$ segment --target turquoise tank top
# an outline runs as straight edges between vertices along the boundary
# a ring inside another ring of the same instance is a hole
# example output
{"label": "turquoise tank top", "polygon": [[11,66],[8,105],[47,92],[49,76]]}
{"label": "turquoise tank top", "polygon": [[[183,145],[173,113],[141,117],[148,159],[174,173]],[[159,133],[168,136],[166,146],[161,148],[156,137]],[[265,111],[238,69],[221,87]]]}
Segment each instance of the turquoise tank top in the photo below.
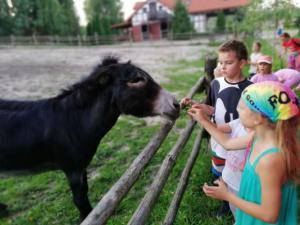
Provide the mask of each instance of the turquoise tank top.
{"label": "turquoise tank top", "polygon": [[[258,204],[262,203],[261,202],[261,185],[259,177],[255,170],[258,163],[261,158],[268,154],[279,152],[280,150],[276,148],[273,148],[266,150],[257,157],[251,166],[249,159],[252,151],[253,143],[250,150],[248,155],[245,167],[243,173],[240,186],[239,195],[242,199]],[[282,188],[281,205],[279,217],[277,222],[273,224],[278,225],[297,225],[297,195],[296,186],[291,182],[287,182]],[[272,223],[267,223],[254,217],[249,215],[237,208],[236,215],[236,225],[269,225]]]}

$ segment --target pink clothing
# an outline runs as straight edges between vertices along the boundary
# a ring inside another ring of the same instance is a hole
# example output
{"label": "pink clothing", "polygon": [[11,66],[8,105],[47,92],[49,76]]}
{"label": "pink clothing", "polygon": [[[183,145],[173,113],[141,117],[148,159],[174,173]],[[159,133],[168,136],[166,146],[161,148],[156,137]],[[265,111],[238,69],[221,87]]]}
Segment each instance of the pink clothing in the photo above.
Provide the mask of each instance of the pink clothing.
{"label": "pink clothing", "polygon": [[279,81],[283,83],[285,85],[291,88],[298,85],[297,89],[298,88],[300,88],[300,72],[296,71],[298,70],[290,69],[281,69],[274,73],[274,75],[278,77]]}
{"label": "pink clothing", "polygon": [[298,53],[293,53],[289,55],[288,60],[288,68],[293,69],[294,69],[300,72],[300,54]]}
{"label": "pink clothing", "polygon": [[277,77],[278,76],[276,76],[273,74],[263,74],[265,75],[259,74],[255,74],[251,79],[250,81],[254,83],[257,83],[265,81],[279,81]]}

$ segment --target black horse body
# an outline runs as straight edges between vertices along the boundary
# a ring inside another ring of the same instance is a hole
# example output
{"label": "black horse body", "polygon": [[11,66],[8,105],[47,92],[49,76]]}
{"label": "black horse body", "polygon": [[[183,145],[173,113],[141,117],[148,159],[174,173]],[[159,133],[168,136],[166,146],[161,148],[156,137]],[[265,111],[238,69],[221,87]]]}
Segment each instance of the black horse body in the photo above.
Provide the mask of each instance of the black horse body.
{"label": "black horse body", "polygon": [[80,212],[81,219],[85,218],[92,209],[87,196],[88,189],[86,169],[92,159],[103,136],[110,130],[117,120],[120,114],[129,114],[139,117],[161,115],[174,119],[178,115],[179,105],[173,96],[164,90],[144,71],[130,63],[120,63],[114,58],[109,57],[103,60],[102,64],[96,67],[94,71],[86,78],[55,97],[36,101],[18,101],[0,100],[0,176],[26,172],[33,173],[42,171],[59,169],[63,171],[68,179],[73,195],[73,199]]}

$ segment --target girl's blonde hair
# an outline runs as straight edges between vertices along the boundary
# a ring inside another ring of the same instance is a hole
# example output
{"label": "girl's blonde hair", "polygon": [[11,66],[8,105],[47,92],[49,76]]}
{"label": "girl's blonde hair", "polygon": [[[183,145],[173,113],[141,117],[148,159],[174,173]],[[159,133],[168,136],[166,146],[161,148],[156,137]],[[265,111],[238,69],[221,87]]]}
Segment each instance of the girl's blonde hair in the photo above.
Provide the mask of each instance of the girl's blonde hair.
{"label": "girl's blonde hair", "polygon": [[286,172],[287,180],[290,180],[297,184],[299,183],[300,168],[299,149],[299,145],[297,136],[297,132],[299,127],[300,120],[300,116],[298,113],[298,115],[291,118],[287,120],[279,120],[276,124],[276,137],[278,141],[278,146],[281,150],[283,154],[286,164]]}

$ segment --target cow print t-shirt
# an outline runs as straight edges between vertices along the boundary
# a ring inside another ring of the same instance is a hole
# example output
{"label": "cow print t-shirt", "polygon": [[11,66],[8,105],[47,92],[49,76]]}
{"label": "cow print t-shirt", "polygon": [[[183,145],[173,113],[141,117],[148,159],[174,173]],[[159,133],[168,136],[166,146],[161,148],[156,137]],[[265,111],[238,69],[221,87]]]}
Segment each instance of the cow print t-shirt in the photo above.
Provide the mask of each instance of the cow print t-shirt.
{"label": "cow print t-shirt", "polygon": [[[247,79],[237,83],[231,83],[227,81],[225,77],[220,77],[212,80],[209,96],[206,103],[216,108],[212,120],[217,124],[223,124],[239,118],[237,110],[237,106],[243,90],[252,83],[252,82]],[[223,149],[222,146],[217,143],[212,138],[211,142],[211,146],[216,155],[226,160],[226,150]]]}

